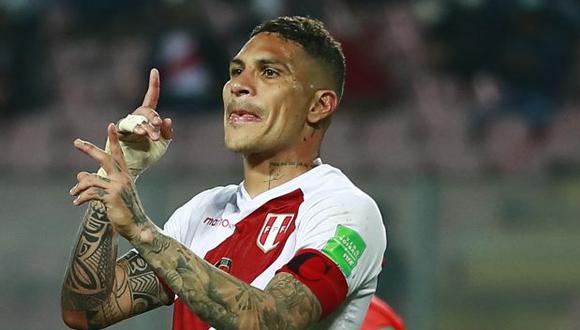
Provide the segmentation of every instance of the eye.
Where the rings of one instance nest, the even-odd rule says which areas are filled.
[[[269,68],[265,68],[262,73],[266,78],[274,78],[278,76],[280,74],[275,69]]]
[[[242,71],[242,69],[240,68],[231,68],[230,71],[230,76],[234,77],[240,75]]]

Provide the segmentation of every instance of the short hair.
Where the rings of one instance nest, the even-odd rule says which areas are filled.
[[[344,88],[345,70],[345,58],[340,43],[334,39],[324,25],[320,20],[308,17],[296,16],[283,16],[265,22],[257,26],[251,33],[250,38],[260,33],[278,33],[282,38],[293,41],[301,45],[306,52],[315,59],[323,64],[332,76],[336,83],[335,88],[339,101],[342,97]]]

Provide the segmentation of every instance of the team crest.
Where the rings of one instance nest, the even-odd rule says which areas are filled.
[[[223,257],[214,265],[218,268],[222,270],[227,273],[230,273],[232,263],[232,259],[224,257]]]
[[[257,244],[260,249],[265,253],[266,253],[278,246],[278,245],[285,235],[289,229],[292,222],[294,218],[295,213],[284,214],[280,214],[268,213],[265,220],[262,228],[258,235],[257,240]]]

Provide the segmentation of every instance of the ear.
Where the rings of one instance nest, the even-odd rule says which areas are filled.
[[[307,115],[307,120],[310,124],[314,124],[318,123],[328,117],[336,110],[338,102],[338,98],[336,94],[333,90],[320,90],[315,92],[312,104]]]

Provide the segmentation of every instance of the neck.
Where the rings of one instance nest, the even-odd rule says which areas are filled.
[[[244,155],[244,172],[245,182],[244,180],[245,189],[252,198],[260,194],[283,184],[295,178],[311,169],[317,165],[314,161],[316,157],[312,155],[300,157],[296,154],[278,155],[274,157],[265,157],[258,155]]]

